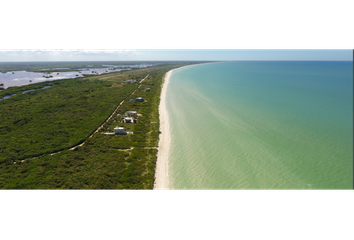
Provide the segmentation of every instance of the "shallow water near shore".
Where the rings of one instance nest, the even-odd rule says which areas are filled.
[[[166,101],[170,124],[171,142],[169,154],[169,185],[171,189],[353,189],[353,85],[352,81],[353,73],[352,62],[292,62],[229,62],[195,65],[173,70],[167,90]]]

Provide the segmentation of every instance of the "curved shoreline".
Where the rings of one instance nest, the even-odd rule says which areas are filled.
[[[170,145],[169,117],[166,106],[166,92],[170,77],[173,71],[174,70],[192,66],[200,64],[192,64],[194,65],[189,65],[173,69],[167,72],[165,76],[161,92],[161,95],[159,107],[159,111],[160,125],[159,129],[161,133],[159,138],[157,158],[156,165],[155,176],[155,180],[153,190],[169,190],[168,161],[168,157]],[[199,63],[202,64],[210,64],[208,63]]]
[[[171,70],[166,73],[161,93],[159,108],[160,126],[159,128],[161,133],[160,134],[158,148],[155,177],[154,189],[162,190],[164,189],[168,189],[168,157],[170,141],[169,125],[169,121],[168,116],[166,105],[166,91],[170,76],[173,70]]]

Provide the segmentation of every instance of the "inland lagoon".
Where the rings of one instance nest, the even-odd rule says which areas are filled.
[[[45,73],[39,72],[17,71],[10,72],[0,73],[0,83],[4,83],[4,89],[12,86],[21,86],[40,82],[47,81],[65,79],[69,79],[73,78],[82,77],[86,74],[99,74],[111,72],[116,72],[121,70],[111,70],[104,68],[99,68],[95,69],[87,69],[77,72],[73,71],[67,72],[51,72]]]

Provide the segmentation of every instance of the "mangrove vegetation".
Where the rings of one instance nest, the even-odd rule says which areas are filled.
[[[160,66],[138,69],[130,71],[117,72],[81,78],[51,81],[19,87],[12,87],[2,91],[0,95],[17,94],[8,99],[0,101],[0,188],[5,189],[149,189],[153,188],[159,133],[159,118],[158,107],[164,73],[183,64],[166,64]],[[121,118],[127,111],[136,111],[139,115],[136,123],[122,123]],[[116,126],[124,127],[134,134],[124,135],[104,134],[113,132]],[[144,102],[128,101],[137,97],[144,97]],[[122,80],[135,79],[138,83],[122,83]],[[109,117],[121,102],[122,103],[115,114],[106,122]],[[21,93],[30,89],[38,90]],[[103,123],[103,127],[93,134]],[[144,89],[150,88],[149,92]]]

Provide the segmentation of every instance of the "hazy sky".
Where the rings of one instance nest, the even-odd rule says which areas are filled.
[[[182,60],[180,61],[189,60],[245,60],[316,60],[353,61],[353,50],[0,50],[0,62],[17,61],[143,61]]]

